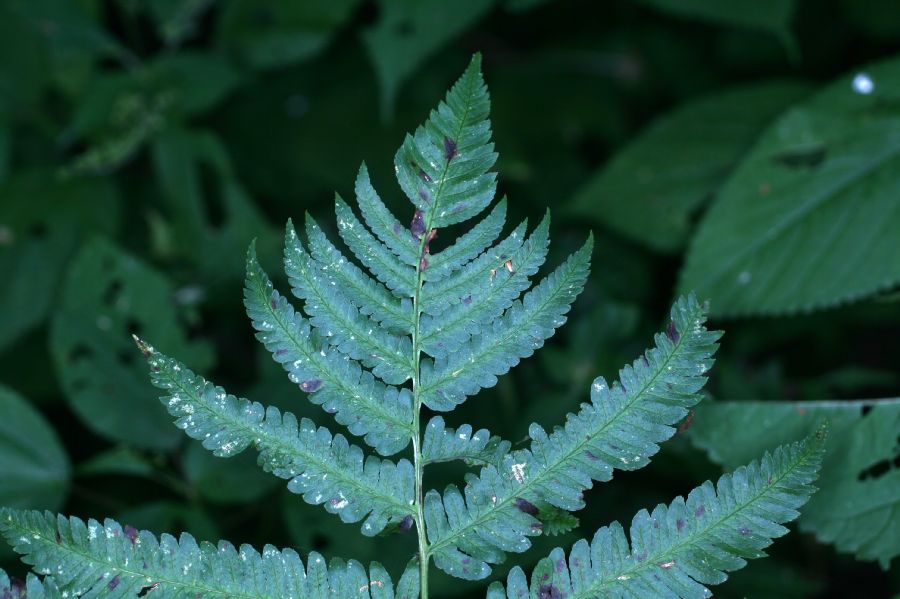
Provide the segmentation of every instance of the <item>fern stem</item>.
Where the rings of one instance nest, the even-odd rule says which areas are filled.
[[[449,157],[446,161],[440,177],[438,187],[432,198],[431,209],[426,212],[425,226],[421,236],[418,254],[420,258],[414,291],[413,304],[414,325],[412,333],[414,417],[412,438],[414,455],[416,510],[416,526],[417,530],[420,571],[420,599],[428,599],[428,576],[431,554],[425,527],[423,478],[424,464],[420,443],[421,435],[420,419],[422,402],[420,379],[421,337],[421,294],[424,281],[424,272],[427,267],[425,257],[431,233],[453,157]],[[472,105],[467,102],[452,139],[458,140],[462,133]]]
[[[420,391],[420,349],[419,345],[420,331],[420,311],[419,307],[420,293],[423,281],[422,270],[420,267],[418,275],[413,304],[415,318],[413,330],[413,377],[414,413],[412,441],[415,475],[416,527],[418,539],[418,545],[420,572],[420,599],[428,599],[428,575],[430,556],[425,526],[424,505],[423,475],[425,466],[421,449],[420,415],[422,403]],[[424,241],[422,249],[424,252]]]

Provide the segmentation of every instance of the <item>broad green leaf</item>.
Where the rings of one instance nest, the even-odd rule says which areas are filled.
[[[164,54],[140,68],[125,72],[117,71],[97,76],[79,102],[71,122],[63,137],[68,142],[83,141],[88,147],[71,161],[65,172],[69,174],[90,173],[104,173],[117,169],[131,159],[162,131],[201,112],[207,111],[227,96],[239,82],[238,74],[228,62],[217,55],[186,51],[175,54]]]
[[[113,234],[118,230],[119,210],[115,188],[105,180],[78,179],[63,181],[44,169],[20,171],[0,186],[0,278],[4,283],[0,288],[0,314],[16,316],[0,319],[0,350],[6,348],[23,334],[37,326],[47,318],[66,264],[76,250],[79,239],[92,230]]]
[[[218,40],[221,45],[234,52],[252,68],[261,69],[283,67],[295,62],[311,58],[323,50],[343,24],[348,21],[361,0],[306,0],[299,2],[288,0],[271,0],[263,4],[249,0],[233,0],[226,5],[218,24]]]
[[[535,597],[565,597],[569,599],[592,599],[598,597],[654,597],[688,598],[712,596],[707,586],[724,583],[729,572],[745,567],[748,559],[765,557],[764,549],[789,531],[782,525],[799,516],[798,509],[806,503],[815,490],[813,484],[821,462],[825,432],[821,430],[806,440],[779,448],[719,479],[715,485],[708,481],[691,492],[687,498],[678,497],[670,505],[660,504],[651,512],[642,509],[633,519],[628,537],[618,521],[598,530],[590,544],[582,539],[572,547],[567,560],[562,548],[556,548],[535,567],[530,584],[518,566],[510,572],[505,591],[500,583],[493,583],[488,594],[489,599],[515,598],[528,596]]]
[[[382,115],[392,114],[397,95],[402,85],[435,53],[485,16],[494,5],[495,0],[460,0],[450,3],[439,0],[379,0],[377,4],[379,17],[377,22],[362,32],[362,39],[374,67],[379,83]]]
[[[900,180],[900,114],[893,106],[900,98],[900,59],[895,58],[860,69],[837,80],[807,101],[790,109],[772,124],[719,191],[718,198],[706,214],[694,238],[680,280],[680,290],[692,290],[711,301],[714,315],[784,314],[834,306],[885,291],[900,282],[900,249],[895,232],[900,230],[900,201],[896,192]]]
[[[695,218],[768,123],[788,106],[808,92],[807,86],[794,82],[773,81],[749,85],[711,94],[689,102],[657,118],[582,187],[575,197],[572,208],[576,214],[593,217],[625,235],[658,250],[668,252],[680,249],[686,242]]]
[[[707,402],[698,407],[690,432],[692,442],[707,451],[712,459],[728,468],[759,452],[761,448],[813,430],[824,419],[830,423],[829,441],[818,484],[820,490],[805,509],[800,521],[801,529],[815,533],[820,541],[834,544],[839,551],[855,554],[858,559],[880,561],[885,569],[900,552],[900,470],[894,465],[900,454],[900,399],[858,401],[807,401],[803,402],[757,401],[731,401]]]
[[[182,259],[192,262],[213,282],[237,277],[241,272],[232,266],[242,261],[248,243],[258,236],[261,252],[267,253],[274,248],[276,236],[255,204],[233,172],[227,150],[219,138],[211,131],[183,129],[179,127],[168,127],[157,135],[151,147],[151,155],[161,195],[166,207],[164,216],[171,220],[176,252]],[[212,181],[213,185],[205,185],[205,181]]]
[[[27,400],[8,388],[0,386],[0,473],[0,505],[11,507],[56,509],[63,503],[68,491],[70,475],[69,459],[56,433],[42,415],[29,404]]]
[[[418,568],[411,563],[399,582],[397,595],[390,577],[379,564],[373,563],[368,573],[359,562],[334,559],[328,565],[318,553],[311,553],[305,566],[295,551],[266,546],[261,554],[248,545],[237,548],[227,541],[198,543],[189,534],[182,534],[178,540],[167,534],[159,536],[107,519],[102,523],[38,512],[3,509],[0,513],[0,532],[38,573],[52,572],[54,582],[66,596],[138,597],[151,593],[160,597],[213,597],[235,599],[283,599],[287,597],[357,597],[361,599],[414,599],[418,594]]]
[[[212,361],[208,345],[188,341],[179,321],[179,313],[173,300],[174,289],[164,276],[104,240],[96,239],[83,247],[69,267],[56,311],[51,322],[50,346],[56,369],[69,405],[89,429],[109,439],[142,447],[162,449],[174,446],[180,436],[158,404],[155,393],[146,385],[145,372],[130,338],[130,334],[151,331],[160,344],[174,352],[188,356],[197,367],[206,367]]]

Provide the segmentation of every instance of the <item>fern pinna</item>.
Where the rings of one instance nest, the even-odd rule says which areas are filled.
[[[337,231],[356,261],[331,242],[313,219],[307,218],[302,231],[287,223],[284,266],[300,311],[274,286],[250,247],[244,293],[245,306],[259,339],[300,389],[374,453],[321,425],[230,394],[138,339],[152,378],[177,426],[220,458],[233,456],[253,446],[263,469],[287,481],[288,489],[370,535],[415,529],[419,547],[405,571],[392,578],[383,567],[311,554],[304,559],[293,551],[196,543],[190,535],[157,537],[129,526],[15,510],[0,511],[0,530],[36,572],[18,587],[0,577],[0,596],[57,597],[365,597],[370,599],[428,597],[429,564],[462,579],[485,579],[509,552],[529,550],[531,538],[572,522],[569,513],[584,508],[583,491],[612,478],[613,471],[643,468],[699,398],[720,334],[706,330],[704,309],[691,297],[678,300],[652,348],[622,370],[615,384],[598,377],[580,410],[550,432],[535,423],[529,429],[530,446],[521,448],[467,424],[450,429],[440,415],[423,422],[423,408],[447,413],[531,355],[561,324],[588,277],[592,238],[538,283],[533,280],[548,254],[549,217],[531,230],[522,222],[499,241],[506,219],[505,200],[445,249],[431,251],[437,231],[475,217],[491,204],[496,190],[487,93],[477,56],[426,123],[405,139],[394,160],[399,184],[414,206],[411,224],[405,227],[384,205],[362,166],[354,190],[361,219],[341,197],[336,198]],[[627,534],[617,522],[538,562],[529,580],[519,567],[488,589],[489,598],[701,597],[781,535],[812,492],[822,446],[821,434],[781,448],[670,503],[636,515]],[[461,459],[481,469],[464,483],[441,491],[423,488],[423,470],[431,463]]]

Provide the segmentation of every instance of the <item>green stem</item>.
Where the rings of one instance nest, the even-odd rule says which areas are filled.
[[[423,283],[423,270],[419,266],[413,302],[414,318],[414,325],[412,334],[413,354],[413,377],[414,415],[412,441],[414,457],[416,508],[415,522],[417,531],[420,573],[420,599],[428,599],[428,580],[430,553],[425,527],[424,508],[423,474],[425,466],[420,445],[420,419],[422,402],[420,392],[420,358],[421,354],[420,345],[420,294]],[[420,256],[423,255],[427,236],[427,230],[420,245]]]

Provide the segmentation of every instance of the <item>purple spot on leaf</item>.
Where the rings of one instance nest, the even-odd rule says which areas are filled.
[[[133,527],[129,525],[125,525],[124,530],[124,535],[134,544],[136,543],[139,535],[138,530]]]
[[[406,515],[401,521],[399,525],[399,530],[402,532],[406,532],[410,530],[414,522],[414,518],[410,515]]]
[[[472,303],[472,299],[471,295],[470,295],[463,297],[462,300],[461,300],[463,304],[468,306]]]
[[[539,599],[562,599],[563,596],[560,591],[556,586],[550,584],[548,585],[542,585],[538,590],[538,595]]]
[[[120,577],[117,575],[111,579],[107,585],[107,586],[110,592],[116,589],[119,585],[120,581]]]
[[[685,524],[685,520],[681,518],[677,518],[679,519],[676,519],[676,527],[679,532],[683,529]]]
[[[282,356],[288,353],[289,350],[286,348],[278,348],[274,353],[275,356]]]
[[[300,385],[301,390],[305,392],[310,393],[314,392],[320,389],[323,383],[321,379],[308,379],[310,380],[303,381]]]
[[[420,168],[418,172],[419,176],[424,182],[428,183],[432,182],[432,178],[422,169]]]
[[[666,330],[666,334],[673,343],[677,343],[679,341],[680,335],[674,322],[675,321],[669,321]]]
[[[704,515],[706,511],[705,506],[701,505],[696,508],[694,512],[695,517],[699,518],[703,516]]]
[[[457,142],[447,137],[444,137],[444,150],[445,158],[447,162],[451,161],[457,154]]]
[[[430,203],[431,201],[430,195],[424,189],[420,189],[418,192],[419,197],[426,203]]]
[[[739,533],[745,536],[751,533],[750,529],[747,527],[740,527],[739,529]]]
[[[518,497],[515,501],[515,507],[521,511],[532,516],[537,516],[540,510],[533,504],[526,500]]]
[[[403,228],[400,223],[395,222],[393,228],[394,233],[399,235],[403,232]]]
[[[277,299],[273,298],[271,300],[271,306],[273,310],[277,309],[278,307]]]
[[[416,209],[410,226],[410,230],[416,238],[420,238],[425,232],[425,225],[422,210]]]

